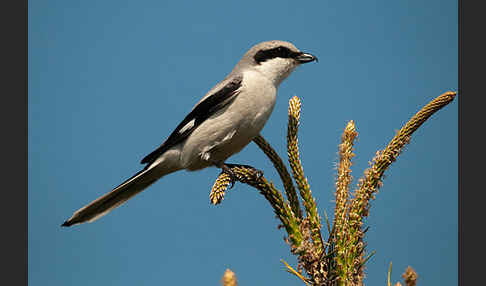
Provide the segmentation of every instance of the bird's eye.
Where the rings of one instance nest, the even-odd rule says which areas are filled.
[[[290,53],[289,49],[288,49],[284,47],[277,47],[275,50],[275,56],[278,57],[285,58],[289,57],[289,53]]]
[[[292,53],[288,48],[280,46],[281,47],[277,47],[267,50],[263,50],[258,52],[254,57],[257,63],[260,63],[267,60],[275,58],[287,58],[291,57]]]

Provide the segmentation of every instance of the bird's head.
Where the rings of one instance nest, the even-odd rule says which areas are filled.
[[[301,64],[310,62],[317,61],[317,57],[309,53],[302,52],[298,49],[290,42],[274,40],[260,43],[252,47],[241,59],[240,63],[245,65],[246,68],[251,68],[256,70],[269,79],[277,86],[286,78],[287,78],[294,69]]]

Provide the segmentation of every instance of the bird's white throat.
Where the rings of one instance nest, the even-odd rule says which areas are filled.
[[[273,83],[277,88],[283,80],[285,80],[298,65],[298,64],[295,60],[288,58],[272,58],[274,59],[267,60],[253,67],[255,69],[261,74],[268,79],[273,82]]]

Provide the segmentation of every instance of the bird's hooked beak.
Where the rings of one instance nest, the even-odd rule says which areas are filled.
[[[306,53],[302,52],[298,54],[297,55],[295,58],[298,62],[302,64],[302,63],[306,63],[314,61],[318,62],[318,58],[315,56],[309,53]]]

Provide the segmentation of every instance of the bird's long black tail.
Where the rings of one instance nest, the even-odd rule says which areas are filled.
[[[154,177],[150,175],[151,169],[144,169],[133,176],[108,193],[88,204],[75,212],[72,217],[65,221],[61,226],[68,227],[77,224],[88,222],[92,222],[107,214],[109,212],[123,204],[128,200],[145,189],[156,181],[157,181],[159,177],[154,178]]]

